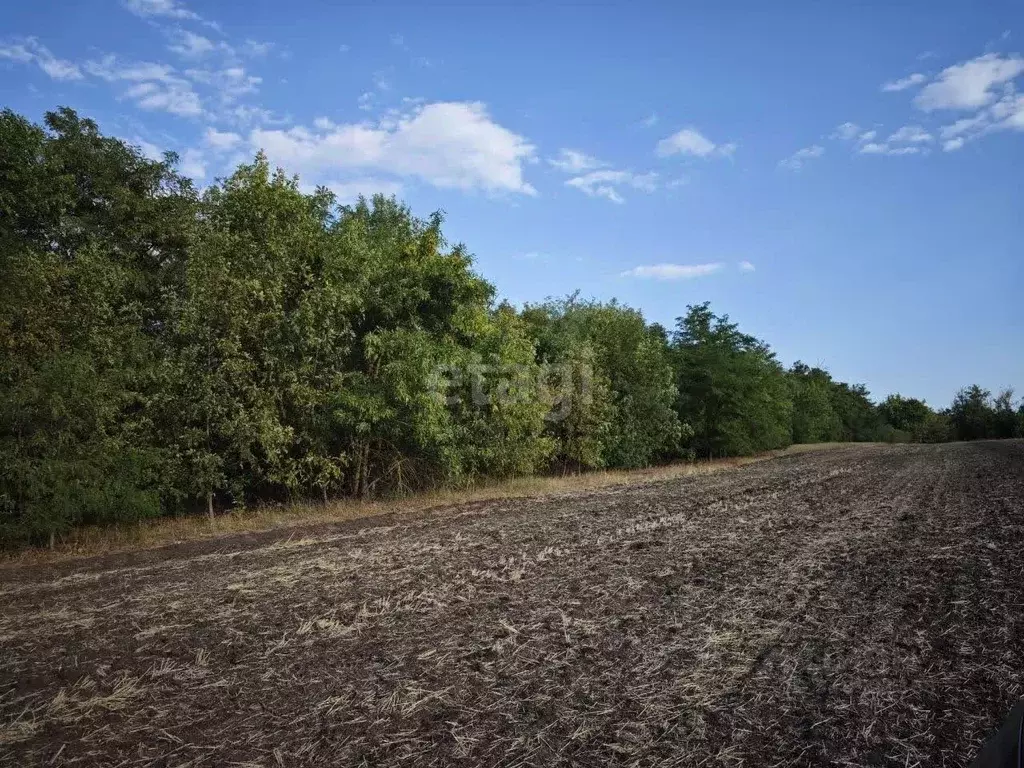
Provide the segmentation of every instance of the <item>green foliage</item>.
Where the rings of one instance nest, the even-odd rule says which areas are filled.
[[[842,429],[839,417],[833,407],[833,390],[835,385],[827,371],[819,368],[810,368],[799,361],[790,369],[789,378],[793,402],[792,434],[794,443],[811,443],[838,440]]]
[[[678,319],[672,345],[678,393],[677,408],[680,418],[693,426],[694,432],[690,445],[698,456],[742,455],[786,446],[791,442],[793,403],[786,374],[767,345],[753,337],[743,333],[725,316],[715,316],[708,303],[689,307],[686,315]]]
[[[930,412],[914,432],[914,442],[927,443],[939,443],[953,440],[953,429],[948,412]]]
[[[990,392],[976,385],[961,389],[956,395],[948,413],[953,439],[958,440],[991,439],[1005,439],[1024,435],[1021,414],[1024,410],[1024,401],[1016,410],[1013,401],[1013,389],[1004,390],[993,399]]]
[[[832,440],[934,441],[1024,434],[1024,409],[1007,390],[996,397],[976,386],[961,391],[948,411],[934,413],[923,402],[894,395],[876,407],[863,386],[834,381],[827,371],[798,363],[785,372],[770,348],[703,304],[689,307],[672,334],[626,305],[570,297],[517,309],[494,303],[495,288],[475,273],[466,248],[445,242],[440,213],[422,221],[398,201],[380,196],[342,208],[324,188],[308,194],[261,154],[200,195],[176,170],[173,154],[156,163],[64,108],[36,126],[9,111],[0,113],[0,439],[0,541],[45,541],[78,524],[106,524],[283,498],[381,495],[546,471],[640,467],[683,457],[741,455],[801,442]]]
[[[675,395],[671,362],[662,331],[647,325],[641,313],[617,303],[586,302],[572,296],[563,300],[551,300],[541,305],[526,306],[523,315],[537,342],[539,361],[571,370],[580,383],[573,385],[574,397],[583,403],[586,409],[564,424],[553,425],[548,431],[558,438],[558,458],[564,465],[577,463],[583,466],[642,467],[677,454],[680,438],[685,431],[672,407]],[[589,382],[583,382],[582,375],[589,375]]]
[[[166,163],[153,163],[119,141],[100,136],[95,125],[66,109],[48,115],[44,130],[7,111],[0,113],[0,292],[0,526],[3,537],[45,538],[79,523],[137,519],[157,513],[157,475],[162,452],[152,420],[152,403],[158,396],[158,369],[173,277],[178,272],[193,229],[196,201],[190,185]]]
[[[887,397],[878,407],[879,414],[885,422],[898,430],[906,432],[913,432],[919,429],[933,412],[923,401],[913,398],[905,398],[898,394],[894,394]]]

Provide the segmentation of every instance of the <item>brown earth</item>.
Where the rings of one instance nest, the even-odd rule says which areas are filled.
[[[935,446],[869,446],[795,455],[724,472],[635,487],[452,507],[425,514],[221,539],[168,548],[40,566],[0,567],[0,765],[432,765],[746,765],[965,766],[1024,686],[1024,442],[1007,441]]]

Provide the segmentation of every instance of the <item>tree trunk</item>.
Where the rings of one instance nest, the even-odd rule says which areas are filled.
[[[368,440],[363,450],[361,462],[361,473],[359,493],[359,498],[364,501],[368,498],[369,492],[369,462],[370,446]]]
[[[207,495],[208,518],[212,523],[214,519],[214,511],[213,492],[211,490]]]

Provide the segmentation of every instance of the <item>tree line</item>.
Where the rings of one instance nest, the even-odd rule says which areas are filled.
[[[262,501],[387,495],[541,472],[640,467],[685,458],[732,456],[780,448],[795,442],[900,440],[933,441],[1021,435],[1024,411],[1009,391],[994,398],[976,386],[963,390],[948,410],[934,411],[921,401],[895,395],[876,406],[863,386],[834,381],[824,369],[781,365],[771,348],[704,304],[689,307],[672,330],[648,322],[636,308],[572,296],[517,308],[496,300],[494,287],[476,273],[466,248],[446,242],[439,213],[421,220],[393,198],[378,197],[341,207],[326,188],[304,194],[296,179],[271,168],[262,154],[203,191],[177,172],[173,153],[156,162],[65,108],[38,125],[8,110],[0,114],[0,535],[1,542],[44,541],[74,526],[227,510]]]

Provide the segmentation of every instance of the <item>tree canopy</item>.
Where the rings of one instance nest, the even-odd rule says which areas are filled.
[[[325,188],[309,193],[261,154],[202,191],[178,172],[172,153],[156,162],[66,108],[37,125],[7,110],[0,114],[0,513],[0,541],[44,540],[73,527],[193,512],[211,513],[263,501],[391,494],[541,472],[641,467],[682,458],[743,455],[803,442],[882,439],[927,441],[1021,436],[1024,410],[1009,390],[995,396],[975,385],[961,391],[947,411],[934,411],[922,401],[893,394],[876,407],[863,386],[835,381],[826,370],[797,363],[786,370],[769,347],[705,303],[684,308],[672,334],[629,306],[569,296],[519,308],[497,302],[495,288],[477,273],[467,248],[445,240],[440,213],[421,220],[397,200],[380,196],[342,207]]]

